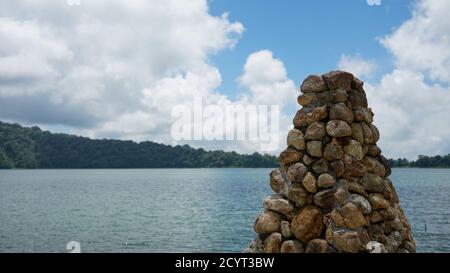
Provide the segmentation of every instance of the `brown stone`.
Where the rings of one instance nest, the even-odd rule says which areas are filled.
[[[294,218],[291,223],[291,229],[295,237],[301,241],[305,243],[313,239],[320,237],[322,233],[323,227],[322,219],[323,215],[320,209],[314,206],[307,206],[296,216]]]
[[[320,239],[314,239],[310,241],[309,241],[306,248],[305,253],[326,253],[329,247],[329,246],[326,240]]]
[[[340,160],[338,161],[334,161],[331,163],[331,167],[335,176],[336,177],[340,177],[344,174],[345,168],[344,162]]]
[[[326,84],[324,80],[321,76],[315,75],[309,75],[303,82],[301,86],[301,92],[304,93],[317,93],[325,91],[328,89]]]
[[[292,204],[287,200],[278,195],[274,195],[270,197],[269,197],[264,200],[264,208],[267,210],[273,211],[286,216],[290,215],[294,210],[294,205]]]
[[[375,144],[376,142],[374,139],[372,131],[370,126],[364,123],[361,123],[363,131],[364,139],[364,143],[367,144]]]
[[[364,143],[364,137],[363,130],[361,124],[357,123],[352,123],[351,125],[352,133],[352,137],[357,141],[362,144]]]
[[[292,185],[292,187],[289,192],[288,196],[289,200],[293,201],[297,206],[301,207],[311,203],[312,201],[312,197],[304,188],[301,184],[296,183]]]
[[[316,174],[320,174],[328,172],[329,166],[328,161],[324,159],[319,159],[312,164],[312,168],[313,170]]]
[[[289,238],[293,236],[292,232],[290,228],[290,222],[286,221],[282,221],[281,224],[281,233],[284,239],[285,238]]]
[[[349,124],[353,123],[354,117],[351,109],[347,107],[344,103],[337,103],[339,104],[335,104],[330,108],[329,115],[330,120],[340,120],[344,121]]]
[[[328,160],[330,161],[339,160],[343,158],[344,152],[341,146],[331,142],[326,145],[323,153],[323,157]]]
[[[372,211],[372,212],[369,216],[370,222],[373,223],[377,223],[381,222],[385,220],[385,214],[384,212],[379,210],[374,210],[376,211]]]
[[[322,120],[328,117],[328,111],[326,106],[320,106],[322,107],[317,107],[312,111],[311,116],[311,120],[312,121],[308,122],[308,125],[312,123],[313,122],[317,122]]]
[[[281,152],[278,159],[281,165],[288,165],[293,163],[298,162],[302,159],[303,155],[304,154],[292,148],[288,148]]]
[[[346,176],[359,177],[364,176],[367,172],[367,170],[365,166],[352,156],[347,156],[347,154],[344,158],[345,170],[345,174]]]
[[[374,157],[376,157],[380,155],[381,153],[381,149],[376,145],[369,145],[367,155]]]
[[[277,213],[270,211],[265,211],[259,215],[255,221],[254,226],[254,231],[259,234],[266,234],[280,231],[281,217]]]
[[[349,199],[349,201],[355,205],[363,214],[370,214],[372,210],[372,208],[369,201],[367,199],[360,195],[356,194],[350,194]]]
[[[335,178],[330,175],[331,174],[325,173],[319,176],[317,181],[317,185],[322,188],[328,188],[333,187],[336,183],[336,182]]]
[[[341,214],[339,210],[335,209],[334,208],[330,215],[331,220],[332,220],[335,227],[343,227],[345,226],[344,219]]]
[[[350,103],[352,110],[356,110],[359,108],[367,108],[368,104],[367,103],[367,99],[365,94],[361,92],[359,92],[355,90],[349,90],[348,93],[349,97],[348,98],[348,102]]]
[[[281,247],[281,253],[304,253],[304,247],[302,243],[300,241],[296,240],[287,240],[285,241],[284,241]]]
[[[366,156],[366,158],[365,156],[361,162],[361,163],[365,165],[367,169],[367,171],[375,174],[381,177],[384,177],[386,174],[386,170],[384,166],[375,158],[374,157]]]
[[[320,158],[322,155],[322,142],[320,141],[308,141],[307,144],[307,153],[312,156],[315,157]]]
[[[283,179],[283,178],[279,169],[274,169],[270,174],[270,185],[271,187],[274,192],[284,196],[287,196],[289,191],[289,182]]]
[[[370,123],[370,128],[372,133],[373,141],[373,143],[375,143],[379,140],[380,136],[379,130],[378,129],[375,125],[371,124]]]
[[[335,198],[337,202],[340,206],[343,206],[348,203],[348,199],[349,193],[347,189],[344,188],[346,187],[340,187],[336,190],[335,194]]]
[[[365,122],[369,124],[373,122],[373,117],[370,111],[366,108],[359,108],[354,111],[354,117],[355,121],[361,122]]]
[[[293,129],[288,132],[287,142],[288,146],[292,147],[298,150],[304,150],[306,146],[303,132],[297,129]]]
[[[335,90],[331,92],[329,93],[331,93],[333,97],[332,98],[332,102],[335,103],[339,103],[346,102],[348,99],[348,95],[346,91],[344,90]]]
[[[364,216],[353,203],[347,203],[346,205],[341,208],[341,215],[343,216],[345,225],[349,228],[352,229],[356,229],[367,225],[367,223]]]
[[[361,161],[364,155],[363,152],[363,148],[361,144],[357,141],[355,140],[351,140],[349,144],[344,147],[344,152],[348,155],[352,156],[358,160]]]
[[[317,186],[316,179],[312,173],[310,172],[308,172],[303,179],[302,184],[308,192],[315,193],[317,190]]]
[[[279,233],[272,233],[265,239],[264,244],[264,252],[267,253],[279,253],[280,251],[282,239],[282,235]]]
[[[308,155],[308,154],[305,153],[304,157],[303,155],[303,163],[307,165],[313,164],[312,163],[316,160]]]
[[[313,93],[306,93],[299,96],[298,97],[298,103],[303,106],[313,106],[317,103],[318,99],[318,98],[317,94]]]
[[[334,196],[335,190],[331,189],[328,189],[320,191],[314,195],[314,204],[322,208],[328,209],[333,207],[335,203],[335,194]]]
[[[325,137],[327,133],[326,134],[325,123],[315,122],[313,123],[307,127],[304,138],[307,140],[321,140]]]
[[[382,195],[378,193],[373,193],[375,194],[369,194],[369,201],[371,205],[374,210],[381,209],[388,209],[389,207],[389,203]]]
[[[360,80],[356,77],[355,76],[351,84],[352,89],[356,90],[360,92],[364,92],[364,87],[363,89],[364,82]]]
[[[307,114],[311,114],[312,109],[308,108],[303,108],[298,111],[297,112],[293,120],[293,123],[296,128],[299,128],[308,125],[306,121]]]
[[[367,173],[361,180],[361,183],[365,190],[365,191],[370,192],[377,193],[381,193],[383,192],[385,188],[383,180],[380,176],[371,173]]]
[[[289,180],[293,183],[302,183],[304,176],[308,170],[308,169],[304,164],[300,163],[293,163],[288,169],[286,175]]]
[[[336,90],[340,89],[345,90],[349,90],[351,89],[351,85],[354,78],[354,76],[350,73],[343,71],[338,70],[336,71],[332,71],[323,75],[323,78],[326,84],[330,90]]]
[[[333,239],[334,245],[339,251],[349,253],[354,253],[358,252],[359,249],[361,244],[359,232],[355,231],[337,230],[333,232]]]
[[[352,135],[352,131],[350,126],[345,122],[340,120],[331,120],[327,123],[326,128],[327,134],[333,137],[341,137],[350,136]]]

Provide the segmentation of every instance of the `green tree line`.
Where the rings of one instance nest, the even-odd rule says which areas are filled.
[[[273,167],[278,165],[276,157],[271,155],[255,153],[248,155],[239,154],[235,152],[213,151],[207,151],[203,149],[196,149],[186,145],[171,146],[148,141],[139,143],[128,141],[103,139],[99,140],[65,134],[54,134],[36,127],[27,128],[19,125],[0,122],[0,168],[209,168],[214,167],[218,168],[229,167],[261,167],[265,168]]]

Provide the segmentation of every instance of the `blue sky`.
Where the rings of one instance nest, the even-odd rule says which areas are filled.
[[[242,68],[248,55],[255,51],[269,49],[284,62],[289,76],[298,85],[307,75],[316,73],[320,74],[335,68],[342,54],[358,54],[367,59],[377,61],[379,68],[370,80],[375,80],[392,69],[392,59],[389,53],[378,41],[376,37],[382,37],[388,34],[396,27],[411,16],[412,1],[383,0],[380,6],[371,6],[364,0],[331,1],[327,0],[309,1],[278,1],[270,0],[266,1],[250,0],[239,1],[227,0],[209,0],[211,13],[218,16],[228,11],[230,20],[242,22],[246,30],[234,49],[221,52],[213,57],[212,61],[220,68],[223,80],[220,90],[234,96],[239,88],[235,80],[242,72]]]
[[[129,139],[137,141],[149,140],[169,144],[183,144],[170,134],[175,122],[173,111],[179,105],[192,105],[196,98],[202,97],[205,104],[222,106],[231,104],[276,105],[280,106],[280,150],[285,147],[285,135],[292,126],[292,119],[299,107],[296,102],[302,80],[309,74],[321,74],[337,68],[349,71],[364,80],[369,103],[375,114],[374,123],[381,131],[380,146],[387,157],[406,157],[412,160],[420,154],[448,154],[450,150],[450,122],[448,116],[450,108],[450,0],[381,0],[381,5],[369,5],[367,0],[317,0],[305,1],[243,0],[83,0],[79,1],[53,0],[2,0],[0,6],[0,120],[28,125],[38,125],[45,129],[95,138]],[[188,144],[209,149],[221,149],[249,153],[260,150],[258,141],[205,141]]]

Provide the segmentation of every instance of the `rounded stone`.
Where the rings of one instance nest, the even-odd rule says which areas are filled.
[[[322,142],[320,141],[308,141],[307,144],[307,153],[312,156],[315,157],[319,158],[322,157]]]
[[[330,161],[339,160],[343,158],[344,152],[341,146],[331,142],[326,145],[323,153],[323,157],[328,160]]]
[[[312,164],[315,160],[315,159],[311,157],[306,153],[305,154],[303,157],[303,163],[307,165],[308,165]]]
[[[281,165],[288,165],[293,163],[298,162],[302,159],[303,155],[304,154],[292,148],[288,148],[281,152],[278,159]]]
[[[369,194],[369,201],[371,205],[374,210],[383,209],[388,209],[390,205],[389,204],[389,203],[381,194],[377,193],[372,193],[374,194]]]
[[[360,247],[361,243],[359,233],[356,231],[337,230],[333,232],[333,241],[335,246],[339,251],[349,253],[357,253]]]
[[[302,243],[300,241],[296,240],[287,240],[285,241],[284,241],[281,247],[281,253],[304,253],[304,247]]]
[[[345,168],[344,162],[341,160],[337,160],[339,161],[334,161],[331,163],[331,167],[333,172],[335,176],[336,177],[340,177],[344,174]]]
[[[317,94],[313,93],[307,93],[300,95],[297,100],[299,104],[306,107],[308,106],[312,106],[316,104],[318,100],[318,98]]]
[[[281,233],[284,238],[289,238],[293,236],[290,226],[290,223],[287,221],[282,221],[281,224]]]
[[[386,174],[386,170],[384,166],[375,158],[374,157],[366,156],[366,158],[365,156],[361,162],[361,163],[365,165],[367,169],[367,171],[375,174],[381,177],[384,177]]]
[[[371,173],[367,173],[361,180],[361,183],[364,188],[366,192],[377,193],[383,193],[385,186],[383,180],[380,176]]]
[[[254,231],[259,234],[266,234],[280,231],[281,219],[280,215],[274,212],[270,211],[263,211],[256,219],[254,225]]]
[[[291,223],[291,229],[295,237],[301,241],[305,243],[313,239],[318,238],[322,235],[323,225],[322,219],[323,215],[320,209],[314,206],[307,206],[296,216],[294,218]]]
[[[326,253],[329,247],[329,246],[326,240],[322,239],[314,239],[310,241],[309,241],[305,250],[305,253]]]
[[[355,158],[351,156],[346,155],[344,158],[345,172],[345,176],[355,177],[359,177],[364,176],[367,172],[367,171],[366,167]]]
[[[303,82],[300,89],[302,93],[309,93],[313,92],[316,93],[326,91],[328,88],[324,80],[321,76],[315,75],[309,75]]]
[[[287,216],[293,212],[294,210],[294,205],[292,204],[287,200],[278,195],[274,195],[269,197],[264,200],[264,208],[267,210],[276,212]]]
[[[321,121],[322,120],[328,117],[328,111],[326,106],[322,106],[320,107],[316,107],[311,113],[311,121],[307,123],[310,124],[313,122]]]
[[[271,234],[265,239],[264,244],[264,253],[279,253],[281,248],[282,240],[282,236],[281,234],[277,232],[278,233],[273,233]]]
[[[324,123],[316,122],[313,123],[307,127],[304,138],[307,140],[321,140],[326,136],[326,132],[325,125]]]
[[[288,169],[286,173],[287,178],[292,182],[295,183],[302,183],[304,176],[308,170],[308,169],[304,164],[300,163],[293,163]]]
[[[362,196],[357,194],[350,194],[349,197],[349,201],[355,205],[356,205],[359,210],[364,214],[370,214],[372,210],[372,208],[368,200]]]
[[[348,93],[349,97],[348,98],[348,102],[350,103],[352,110],[356,110],[359,108],[367,108],[368,106],[367,99],[365,93],[354,90],[349,90]]]
[[[353,123],[354,117],[351,109],[347,107],[344,103],[337,103],[339,104],[335,104],[330,108],[329,115],[330,120],[340,120],[344,121],[349,124]]]
[[[349,228],[352,229],[356,229],[368,225],[364,216],[353,203],[347,203],[346,205],[341,208],[341,215],[343,216],[345,225]]]
[[[305,148],[305,142],[304,135],[302,131],[297,129],[291,129],[288,134],[287,141],[288,146],[290,146],[298,150],[304,150]]]
[[[359,143],[364,144],[364,137],[363,130],[361,124],[357,123],[352,123],[351,126],[352,131],[352,135],[353,139],[354,139],[359,142]]]
[[[314,205],[315,205],[322,208],[327,209],[334,207],[336,199],[335,196],[335,190],[333,189],[328,189],[320,191],[319,192],[315,194],[313,199]]]
[[[333,187],[336,183],[336,181],[334,177],[327,173],[326,173],[319,175],[317,182],[318,186],[322,188],[328,188]]]
[[[340,120],[331,120],[327,123],[326,128],[327,134],[333,137],[341,137],[350,136],[352,135],[352,131],[350,126],[345,122]]]
[[[352,139],[349,144],[344,147],[344,152],[348,155],[355,157],[358,160],[362,160],[364,156],[362,144],[357,141]]]
[[[302,207],[312,202],[312,197],[304,188],[301,184],[296,183],[292,185],[292,187],[289,192],[288,196],[289,200],[293,201],[297,206]]]
[[[361,124],[362,128],[364,137],[364,144],[375,144],[376,142],[374,139],[372,130],[370,126],[364,123]]]
[[[317,174],[321,174],[327,172],[328,172],[329,166],[328,161],[324,159],[320,159],[316,161],[312,164],[312,167],[313,171]]]
[[[381,153],[381,149],[376,145],[369,145],[367,155],[374,157],[376,157],[380,155]]]
[[[273,191],[278,194],[285,196],[287,196],[289,191],[289,182],[287,181],[283,178],[279,169],[274,169],[270,174],[270,185]]]
[[[351,73],[339,70],[335,71],[332,71],[323,75],[323,79],[330,90],[336,90],[340,89],[345,90],[349,90],[351,89],[351,85],[354,78],[354,77]]]
[[[317,190],[317,186],[316,179],[314,176],[311,172],[308,172],[303,179],[302,184],[308,192],[315,193]]]
[[[359,108],[354,111],[354,119],[357,121],[361,122],[365,122],[369,124],[373,122],[373,117],[371,112],[366,108]]]

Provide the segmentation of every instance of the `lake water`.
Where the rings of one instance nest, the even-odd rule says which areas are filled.
[[[0,170],[0,252],[66,252],[66,244],[70,241],[79,241],[83,252],[241,252],[255,235],[252,229],[253,221],[262,208],[262,199],[271,192],[268,181],[269,169],[150,169],[134,170],[118,169],[114,170]],[[413,226],[418,252],[450,252],[450,169],[394,169],[391,176],[406,214]]]

